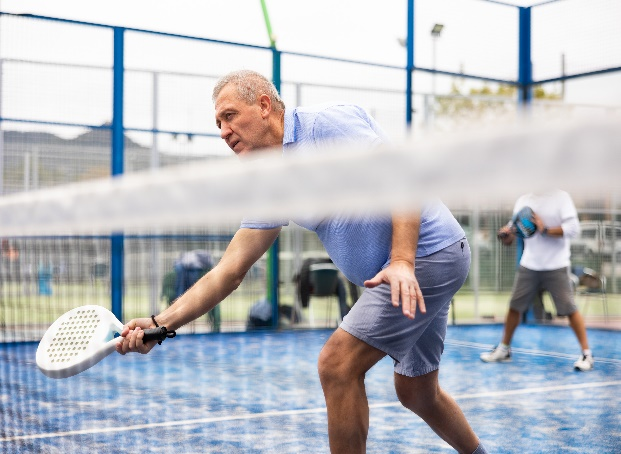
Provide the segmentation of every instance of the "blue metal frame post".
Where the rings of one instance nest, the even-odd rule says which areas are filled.
[[[527,113],[532,100],[532,69],[531,46],[531,7],[519,7],[519,51],[518,82],[519,91],[518,106],[522,108],[523,112]],[[516,263],[516,267],[518,266],[524,249],[524,242],[519,238],[517,244]],[[522,315],[522,321],[526,323],[528,313],[532,310],[530,309]]]
[[[414,59],[414,0],[408,0],[407,15],[408,16],[407,23],[407,59],[406,72],[407,70],[406,79],[406,122],[407,126],[411,131],[413,115],[413,81]]]
[[[532,99],[532,69],[531,46],[531,7],[519,7],[519,61],[518,72],[519,94],[518,102],[521,107],[528,107]]]
[[[113,104],[111,172],[113,177],[124,173],[124,125],[123,121],[124,79],[124,28],[114,27],[114,36],[113,77]],[[111,287],[111,310],[119,320],[123,320],[124,266],[124,238],[122,233],[111,234],[111,266],[110,271]]]
[[[267,295],[272,307],[272,327],[276,328],[279,323],[279,236],[275,241],[268,251],[267,262]],[[281,93],[281,52],[276,49],[275,44],[272,48],[272,80],[276,89]]]

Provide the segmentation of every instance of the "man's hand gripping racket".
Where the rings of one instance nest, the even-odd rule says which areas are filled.
[[[497,237],[503,244],[508,246],[512,244],[515,237],[523,238],[529,238],[535,234],[539,229],[540,220],[529,206],[524,207],[515,214],[509,223],[498,230]]]
[[[67,378],[77,374],[91,367],[116,350],[116,344],[124,339],[114,337],[116,333],[121,334],[124,328],[123,324],[108,310],[100,306],[88,305],[73,309],[62,315],[48,328],[39,344],[36,355],[36,363],[40,370],[47,376],[53,378]],[[160,343],[167,338],[172,338],[177,334],[173,331],[168,331],[165,326],[144,330],[143,342],[156,341]]]

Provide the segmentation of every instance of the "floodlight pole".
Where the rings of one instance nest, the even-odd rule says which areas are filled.
[[[432,43],[432,77],[431,100],[431,108],[427,101],[428,95],[425,96],[425,112],[426,126],[429,127],[429,118],[433,119],[431,120],[431,126],[435,120],[436,90],[436,54],[437,40],[440,38],[444,25],[435,23],[431,31]]]
[[[562,77],[566,77],[566,64],[565,55],[563,52],[561,55],[561,73]],[[564,103],[565,100],[565,79],[561,79],[561,98]]]
[[[437,41],[438,35],[433,35],[432,33],[432,67],[433,71],[432,76],[432,94],[435,98],[435,92],[436,74],[435,72],[436,68],[436,57]]]
[[[432,68],[433,72],[432,77],[432,94],[435,99],[436,66],[436,62],[437,40],[440,38],[443,27],[443,24],[435,24],[431,31],[432,41]]]
[[[157,313],[160,299],[160,287],[159,283],[162,282],[162,274],[160,270],[161,255],[162,243],[160,239],[153,239],[151,242],[151,256],[150,260],[151,272],[151,277],[149,280],[149,312],[153,314]],[[153,172],[160,168],[159,149],[158,140],[159,132],[159,73],[153,70],[152,77],[152,140],[150,160],[150,169]]]

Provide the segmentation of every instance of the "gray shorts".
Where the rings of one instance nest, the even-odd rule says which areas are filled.
[[[577,309],[574,299],[568,267],[549,271],[534,271],[520,266],[515,276],[510,304],[510,308],[521,313],[525,312],[533,301],[538,292],[542,290],[546,290],[550,293],[559,316],[565,316],[573,314]]]
[[[340,328],[368,344],[384,352],[393,358],[395,373],[412,377],[423,375],[438,369],[443,351],[451,299],[464,283],[470,267],[470,248],[465,238],[456,243],[429,256],[417,258],[415,270],[416,277],[424,297],[427,312],[423,314],[417,312],[414,320],[409,319],[403,315],[401,307],[393,307],[391,303],[390,285],[384,284],[372,289],[366,289],[341,324]]]

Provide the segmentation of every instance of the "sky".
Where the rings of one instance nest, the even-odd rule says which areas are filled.
[[[279,49],[288,51],[324,55],[396,65],[405,65],[407,55],[397,41],[406,35],[406,0],[316,0],[312,2],[293,0],[265,0]],[[26,13],[159,31],[267,46],[269,42],[259,0],[182,0],[175,2],[159,0],[110,0],[103,2],[72,0],[0,0],[0,8],[5,12]],[[434,44],[429,33],[435,22],[446,25],[435,45],[437,68],[458,72],[463,68],[466,72],[511,79],[516,77],[517,63],[517,17],[516,8],[479,0],[416,0],[416,65],[430,68]],[[599,66],[621,66],[621,33],[616,21],[621,15],[621,6],[617,0],[564,0],[534,8],[533,13],[533,52],[535,79],[559,75],[561,54],[566,54],[567,73],[578,72]],[[534,2],[516,1],[523,4]]]
[[[398,42],[406,37],[406,0],[318,0],[302,2],[295,0],[266,0],[277,47],[283,51],[326,56],[405,67],[406,51]],[[518,25],[516,8],[479,0],[416,0],[415,62],[417,66],[472,74],[505,80],[515,80],[517,72]],[[263,46],[270,44],[259,0],[180,0],[176,2],[157,0],[110,0],[103,2],[76,0],[0,0],[0,9],[5,12],[25,13],[172,33]],[[561,76],[563,56],[567,74],[621,66],[621,30],[615,21],[621,14],[621,2],[614,0],[564,0],[534,8],[533,13],[533,63],[535,80]],[[221,74],[223,70],[256,65],[258,70],[269,69],[269,56],[255,61],[256,53],[227,48],[219,53],[206,54],[199,44],[186,43],[183,54],[172,40],[146,38],[135,34],[126,37],[126,62],[128,67],[211,74]],[[63,34],[63,27],[51,25],[31,31],[23,30],[23,38],[0,46],[3,58],[45,59],[105,66],[110,65],[112,56],[109,39],[98,30],[89,30],[82,46],[75,49],[75,37]],[[284,77],[338,85],[372,84],[390,88],[403,89],[403,77],[379,70],[353,80],[351,68],[345,65],[315,61],[311,64],[283,64]],[[565,102],[601,106],[621,106],[621,72],[611,75],[592,77],[565,83]],[[433,77],[417,72],[414,89],[421,93],[449,91],[455,77]],[[39,96],[31,93],[4,93],[4,108],[16,108],[31,103],[43,103]],[[68,110],[65,115],[73,121],[95,122],[103,119]],[[434,41],[429,33],[435,23],[442,23],[444,27],[441,37]],[[128,96],[139,96],[145,85],[128,80],[128,87],[136,92]],[[560,92],[560,83],[545,86],[548,91]],[[93,105],[106,104],[92,92]],[[58,99],[50,99],[50,105],[58,106]],[[192,112],[182,113],[191,122]],[[58,84],[69,83],[59,76]],[[100,93],[102,99],[110,94]]]

